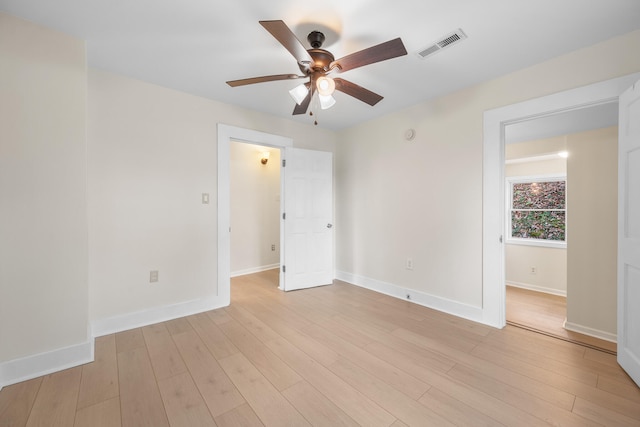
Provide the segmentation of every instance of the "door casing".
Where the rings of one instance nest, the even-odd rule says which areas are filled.
[[[223,124],[217,124],[217,131],[218,142],[217,161],[217,241],[217,279],[217,296],[222,306],[230,305],[230,184],[230,145],[232,141],[243,142],[274,147],[282,149],[294,146],[291,138]],[[283,242],[283,230],[281,226],[280,233],[280,242]],[[283,289],[282,274],[280,280],[280,288]],[[281,178],[281,190],[283,180]]]
[[[504,153],[505,139],[504,130],[507,125],[569,111],[617,101],[620,94],[640,78],[640,72],[629,75],[550,95],[486,111],[484,114],[483,165],[483,297],[482,318],[484,323],[502,329],[506,324],[506,295],[503,234],[505,218],[504,191]]]

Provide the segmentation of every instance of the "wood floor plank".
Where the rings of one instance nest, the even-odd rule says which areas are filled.
[[[225,310],[230,316],[244,326],[248,330],[258,339],[264,343],[280,336],[270,327],[246,309],[238,305],[226,307]]]
[[[234,320],[232,320],[223,324],[219,325],[222,331],[251,362],[274,386],[277,390],[281,391],[301,381],[301,377],[280,359],[269,349],[246,329]]]
[[[170,334],[174,335],[193,330],[193,329],[187,318],[183,317],[164,322]]]
[[[314,426],[338,427],[339,426],[359,426],[356,422],[306,381],[301,381],[282,392],[282,393],[301,414]]]
[[[580,398],[577,398],[574,410],[575,413],[587,419],[589,419],[606,426],[625,427],[636,427],[640,425],[638,418],[632,418],[606,408],[594,402],[587,401]]]
[[[172,427],[182,427],[215,426],[216,425],[204,401],[191,377],[188,373],[183,373],[158,381],[158,384],[169,422]]]
[[[246,403],[216,417],[215,421],[218,427],[261,427],[264,425],[259,419],[255,413],[247,403]]]
[[[212,310],[205,313],[209,318],[211,321],[218,325],[225,323],[231,320],[231,318],[227,312],[223,309],[222,308],[220,309]]]
[[[456,365],[447,375],[467,385],[499,399],[530,414],[539,418],[552,425],[557,425],[579,427],[597,427],[597,423],[592,422],[567,410],[561,408],[525,392],[517,388],[509,386],[485,375],[473,369],[460,365]]]
[[[545,376],[538,371],[539,376],[527,376],[518,371],[506,369],[499,358],[486,360],[448,346],[441,346],[440,343],[405,330],[397,330],[393,333],[417,345],[436,349],[458,364],[481,370],[483,374],[493,379],[520,390],[525,391],[529,394],[564,409],[570,410],[574,401],[574,396],[570,393],[554,387],[544,382]],[[392,352],[379,354],[384,358],[394,357]],[[419,367],[414,367],[413,374],[418,376],[421,372]]]
[[[545,359],[520,357],[512,353],[504,352],[495,346],[482,344],[476,347],[471,353],[474,356],[489,361],[500,361],[501,366],[532,378],[546,378],[550,373],[556,376],[561,376],[571,380],[577,381],[587,385],[595,387],[597,383],[598,375],[583,369],[574,369],[568,366],[564,365],[557,366],[554,362],[545,364]]]
[[[441,374],[437,373],[432,373],[429,382],[439,391],[485,415],[491,418],[506,426],[535,426],[548,427],[548,423],[518,408],[512,406],[501,400],[482,392],[473,389],[466,384]],[[430,397],[428,393],[420,398],[419,402],[423,402]]]
[[[164,323],[146,326],[142,330],[151,362],[157,379],[160,380],[185,372],[187,369],[169,332]]]
[[[117,397],[119,393],[118,368],[117,364],[116,341],[114,334],[103,336],[95,339],[94,356],[94,362],[86,364],[82,366],[82,375],[78,400],[77,407],[82,408],[96,404]]]
[[[408,396],[416,400],[428,390],[429,386],[423,382],[410,375],[393,365],[381,359],[376,357],[369,352],[338,337],[318,325],[314,325],[303,329],[307,334],[320,343],[334,350],[344,358],[356,362],[360,368],[362,368]]]
[[[454,426],[454,424],[439,415],[420,403],[385,383],[369,373],[355,364],[345,359],[341,359],[334,364],[329,368],[338,376],[382,407],[388,411],[398,419],[409,425]]]
[[[145,343],[141,328],[133,329],[121,332],[115,334],[116,344],[116,349],[118,353],[123,352],[129,351],[134,349],[144,347]]]
[[[138,347],[131,350],[118,353],[118,361],[120,392],[122,424],[124,427],[133,426],[139,426],[160,427],[169,425],[152,366],[147,352],[146,347]]]
[[[49,427],[62,426],[72,426],[75,420],[76,406],[80,384],[82,368],[76,367],[44,376],[26,425],[27,427],[44,426]]]
[[[600,403],[613,410],[630,417],[636,417],[640,416],[640,400],[631,396],[625,396],[624,398],[597,388],[595,384],[587,384],[573,379],[568,376],[559,375],[554,372],[555,375],[544,375],[544,380],[548,385],[594,403]],[[501,364],[508,369],[520,369],[516,367],[526,365],[528,362],[523,361],[521,357],[501,357]],[[553,365],[554,360],[548,360],[549,364]],[[536,359],[533,362],[537,364],[540,360]]]
[[[188,317],[189,322],[205,344],[211,353],[216,359],[220,359],[236,353],[239,351],[226,337],[218,327],[210,319],[204,312],[199,314]]]
[[[258,416],[265,425],[280,425],[305,426],[310,424],[304,418],[252,364],[242,353],[237,353],[226,358],[219,360],[221,366]]]
[[[117,397],[77,410],[74,427],[121,427],[120,399]]]
[[[0,393],[0,426],[7,427],[25,426],[42,382],[42,376],[34,379],[4,387]]]
[[[195,331],[195,330],[172,336],[185,363],[209,410],[214,418],[245,403],[245,400],[227,376],[211,353]]]
[[[438,369],[445,372],[455,365],[451,358],[442,353],[437,352],[423,346],[418,346],[414,344],[374,327],[361,320],[357,320],[347,316],[336,316],[337,321],[345,325],[345,327],[351,327],[357,330],[371,338],[373,342],[365,347],[369,348],[377,344],[381,344],[403,353],[407,355],[419,357],[419,359],[428,363],[430,367]]]
[[[307,354],[312,356],[317,361],[327,366],[335,362],[339,357],[335,351],[319,344],[319,343],[308,336],[300,332],[298,328],[290,327],[289,323],[279,317],[262,305],[257,305],[251,304],[247,306],[255,316],[259,317],[264,322],[269,324],[273,330],[277,332],[278,336],[275,340],[276,341],[283,337],[289,342],[293,344]],[[267,344],[274,341],[274,340],[270,340]]]
[[[419,402],[436,413],[458,426],[471,427],[495,427],[504,425],[493,418],[480,412],[458,400],[453,398],[432,386],[419,400]]]
[[[623,383],[619,381],[610,378],[606,376],[599,376],[597,386],[598,389],[611,393],[626,399],[631,399],[635,401],[640,401],[640,388],[634,385]]]
[[[395,421],[395,417],[348,384],[328,369],[284,339],[278,339],[268,342],[267,346],[309,383],[359,424],[369,426],[388,426]]]

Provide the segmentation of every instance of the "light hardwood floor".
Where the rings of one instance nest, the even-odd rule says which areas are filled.
[[[603,350],[612,354],[616,354],[617,344],[568,330],[563,327],[566,316],[566,297],[528,290],[511,286],[506,286],[506,318],[508,323],[550,335],[557,338]]]
[[[96,362],[3,388],[0,394],[0,426],[273,426],[355,426],[453,426],[640,426],[640,390],[618,366],[612,355],[514,327],[497,330],[340,282],[330,286],[285,293],[275,288],[277,272],[271,271],[232,279],[232,306],[96,339]]]

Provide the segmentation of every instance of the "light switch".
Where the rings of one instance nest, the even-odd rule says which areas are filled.
[[[209,204],[209,193],[202,193],[202,204]]]

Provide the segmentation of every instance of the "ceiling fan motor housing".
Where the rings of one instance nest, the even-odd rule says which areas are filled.
[[[307,39],[313,49],[320,49],[325,40],[325,36],[322,32],[318,31],[313,31],[308,34]]]

